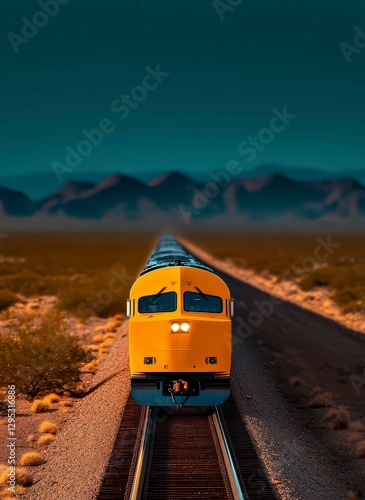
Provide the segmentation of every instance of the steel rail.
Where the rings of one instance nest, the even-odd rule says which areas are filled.
[[[152,407],[143,407],[142,414],[141,418],[144,418],[143,426],[142,430],[141,443],[138,456],[137,463],[130,495],[130,500],[141,500],[146,470],[146,468],[150,444],[154,421],[152,417]]]
[[[219,411],[218,407],[214,407],[214,412],[212,416],[211,416],[214,426],[219,442],[224,461],[230,484],[234,500],[245,500],[240,483],[234,462],[227,439],[225,433]]]

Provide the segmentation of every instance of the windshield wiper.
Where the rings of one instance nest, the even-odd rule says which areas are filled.
[[[195,288],[204,299],[208,302],[209,302],[209,300],[205,294],[196,286],[195,287]]]
[[[151,302],[154,302],[163,292],[167,287],[166,286],[162,288],[151,300]]]

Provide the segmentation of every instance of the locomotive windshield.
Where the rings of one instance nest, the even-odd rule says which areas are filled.
[[[176,292],[170,292],[166,293],[162,293],[155,295],[140,297],[138,301],[138,312],[141,313],[171,312],[176,310],[177,306],[177,296]]]
[[[220,297],[211,295],[204,294],[199,291],[199,293],[191,292],[184,292],[184,307],[185,311],[194,312],[204,312],[221,313],[223,309],[222,308],[222,300]]]

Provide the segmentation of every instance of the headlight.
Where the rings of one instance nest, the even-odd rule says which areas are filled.
[[[172,323],[171,328],[171,329],[173,332],[177,332],[180,328],[180,325],[177,323]]]
[[[189,330],[190,326],[190,324],[188,323],[182,323],[180,326],[181,330],[185,332],[187,332]]]

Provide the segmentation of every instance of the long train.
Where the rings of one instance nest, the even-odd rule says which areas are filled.
[[[182,248],[171,235],[165,235],[161,239],[140,276],[132,286],[127,303],[127,317],[129,317],[129,358],[131,378],[131,394],[139,404],[151,406],[216,406],[223,403],[230,394],[230,375],[232,343],[232,322],[234,303],[226,283],[210,269],[199,262]]]

